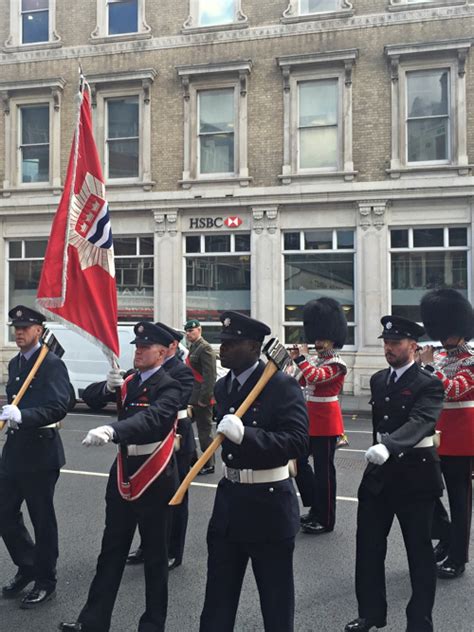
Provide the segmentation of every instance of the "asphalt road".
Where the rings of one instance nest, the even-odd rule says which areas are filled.
[[[104,494],[108,469],[114,458],[114,446],[85,449],[80,442],[88,429],[106,423],[106,416],[97,416],[80,410],[69,415],[64,424],[62,434],[67,456],[67,464],[59,480],[56,493],[56,507],[60,533],[60,550],[57,598],[34,611],[19,610],[17,601],[0,599],[0,632],[54,632],[60,620],[74,620],[83,605],[94,571],[103,529],[104,511]],[[371,442],[370,423],[368,419],[346,417],[346,426],[350,440],[350,448],[337,451],[338,483],[337,525],[334,533],[317,536],[298,534],[295,557],[296,601],[295,632],[342,632],[346,622],[358,615],[354,589],[355,531],[357,505],[356,494],[364,466],[363,453]],[[199,479],[192,489],[190,497],[190,521],[183,565],[170,573],[170,593],[167,626],[168,632],[192,632],[198,630],[206,577],[206,529],[214,497],[214,489],[219,478],[217,474]],[[463,578],[453,581],[439,580],[434,615],[436,632],[474,632],[474,565],[470,564]],[[407,563],[399,528],[395,521],[391,534],[387,562],[387,583],[389,606],[387,632],[403,632],[405,628],[405,609],[410,593]],[[126,567],[111,626],[113,632],[134,632],[144,604],[144,583],[142,567]],[[245,579],[235,632],[261,632],[263,628],[255,582],[249,569]],[[4,546],[0,544],[0,585],[10,579],[15,571]]]

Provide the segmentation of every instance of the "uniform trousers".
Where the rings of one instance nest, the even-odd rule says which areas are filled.
[[[207,541],[208,547],[208,567],[205,600],[200,622],[200,632],[233,632],[243,579],[250,558],[259,594],[265,632],[294,632],[294,611],[295,605],[293,571],[293,556],[295,540],[291,538],[272,542],[237,542],[208,531]]]
[[[175,559],[177,563],[182,563],[189,513],[188,504],[188,493],[186,493],[181,504],[171,507],[171,528],[169,544],[169,557]],[[179,481],[182,482],[189,471],[193,453],[183,454],[179,451],[175,453],[177,465]]]
[[[296,482],[301,495],[303,506],[311,506],[311,511],[316,521],[330,530],[334,530],[336,510],[336,472],[334,462],[337,439],[337,436],[310,436],[310,454],[313,458],[314,470],[310,466],[307,458],[298,461]]]
[[[118,491],[116,476],[116,464],[114,464],[109,477],[106,494],[106,509],[105,528],[95,576],[90,587],[87,601],[78,618],[84,632],[107,632],[110,628],[112,612],[121,581],[126,561],[137,524],[140,532],[144,554],[145,592],[146,610],[139,620],[138,632],[161,632],[165,630],[168,596],[168,537],[170,509],[167,504],[168,499],[163,497],[163,493],[158,493],[159,479],[148,488],[141,497],[134,501],[123,500]]]
[[[446,485],[451,519],[451,523],[441,500],[438,500],[435,507],[432,537],[448,543],[449,547],[448,552],[449,560],[458,565],[462,565],[469,560],[469,547],[472,513],[472,476],[474,457],[466,456],[441,456],[441,468]]]
[[[212,406],[198,406],[197,404],[193,406],[193,419],[196,423],[200,448],[203,453],[212,442],[212,428],[213,410]],[[215,466],[215,459],[214,455],[207,461],[207,466]]]
[[[59,470],[48,470],[8,475],[0,465],[0,533],[12,560],[21,573],[32,577],[39,588],[49,590],[56,586],[56,564],[58,556],[58,530],[53,501],[55,486],[59,476]],[[25,500],[34,530],[35,543],[32,539],[24,524],[20,508]]]
[[[395,515],[399,521],[407,553],[412,592],[406,611],[407,619],[407,632],[429,632],[433,631],[432,616],[436,586],[436,566],[431,539],[431,530],[435,498],[415,499],[395,497],[383,490],[379,495],[359,491],[359,501],[357,518],[356,591],[360,617],[371,619],[379,623],[386,621],[387,609],[385,575],[385,560],[387,548],[387,540]]]

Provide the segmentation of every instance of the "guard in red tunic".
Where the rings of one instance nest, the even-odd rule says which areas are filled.
[[[342,389],[347,369],[346,364],[339,355],[338,350],[343,347],[347,334],[347,321],[339,303],[331,298],[324,297],[307,302],[303,312],[305,337],[307,341],[315,344],[317,355],[314,359],[308,357],[308,345],[301,345],[290,353],[301,373],[300,382],[303,388],[307,405],[309,418],[310,454],[313,458],[314,472],[306,458],[298,462],[298,472],[296,480],[304,506],[310,506],[309,513],[301,517],[302,530],[306,533],[317,534],[333,531],[335,523],[336,503],[336,475],[334,459],[338,437],[344,433],[343,420],[338,396]]]
[[[441,289],[427,293],[421,301],[421,313],[426,330],[432,340],[440,340],[443,346],[442,351],[437,351],[431,346],[425,346],[420,354],[425,367],[441,379],[445,392],[445,402],[436,428],[441,432],[439,451],[442,470],[447,489],[451,518],[451,523],[440,500],[435,508],[433,538],[441,540],[435,548],[436,560],[441,563],[438,567],[438,577],[448,579],[459,577],[464,571],[468,556],[472,510],[472,475],[474,459],[474,352],[467,342],[474,334],[474,316],[471,304],[458,292],[452,289]]]

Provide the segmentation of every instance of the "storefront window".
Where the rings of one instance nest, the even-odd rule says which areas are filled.
[[[115,264],[118,301],[118,322],[136,322],[142,320],[153,320],[154,314],[153,302],[154,274],[153,243],[153,237],[114,237]]]

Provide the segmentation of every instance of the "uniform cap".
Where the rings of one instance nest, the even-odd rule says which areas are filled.
[[[156,325],[157,326],[163,329],[169,333],[173,338],[174,340],[181,341],[184,335],[171,327],[161,322],[157,322]]]
[[[10,322],[8,324],[13,326],[24,327],[37,324],[42,326],[46,319],[44,315],[37,311],[22,305],[18,305],[10,310],[8,314],[10,318]]]
[[[383,331],[379,338],[390,340],[400,340],[408,338],[416,341],[425,334],[425,329],[415,322],[400,316],[390,315],[386,315],[381,318],[381,323],[383,326]]]
[[[130,344],[150,345],[159,344],[167,347],[175,340],[169,332],[153,323],[147,321],[143,321],[136,324],[134,328],[135,338]]]
[[[303,309],[303,318],[305,337],[307,342],[312,343],[317,340],[331,340],[337,348],[342,348],[347,338],[347,320],[340,304],[335,300],[329,297],[320,297],[322,298],[312,300],[306,303]]]
[[[262,343],[265,337],[271,333],[270,328],[264,323],[239,312],[233,311],[228,311],[221,313],[220,318],[223,327],[220,333],[221,340],[254,340]]]
[[[184,330],[187,331],[187,330],[196,328],[201,326],[199,321],[196,319],[192,319],[187,321],[186,322],[184,325]]]
[[[474,314],[473,309],[469,301],[459,292],[453,289],[440,289],[430,291],[424,295],[421,301],[421,319],[431,340],[444,340],[449,337],[455,335],[470,340],[474,335]]]

